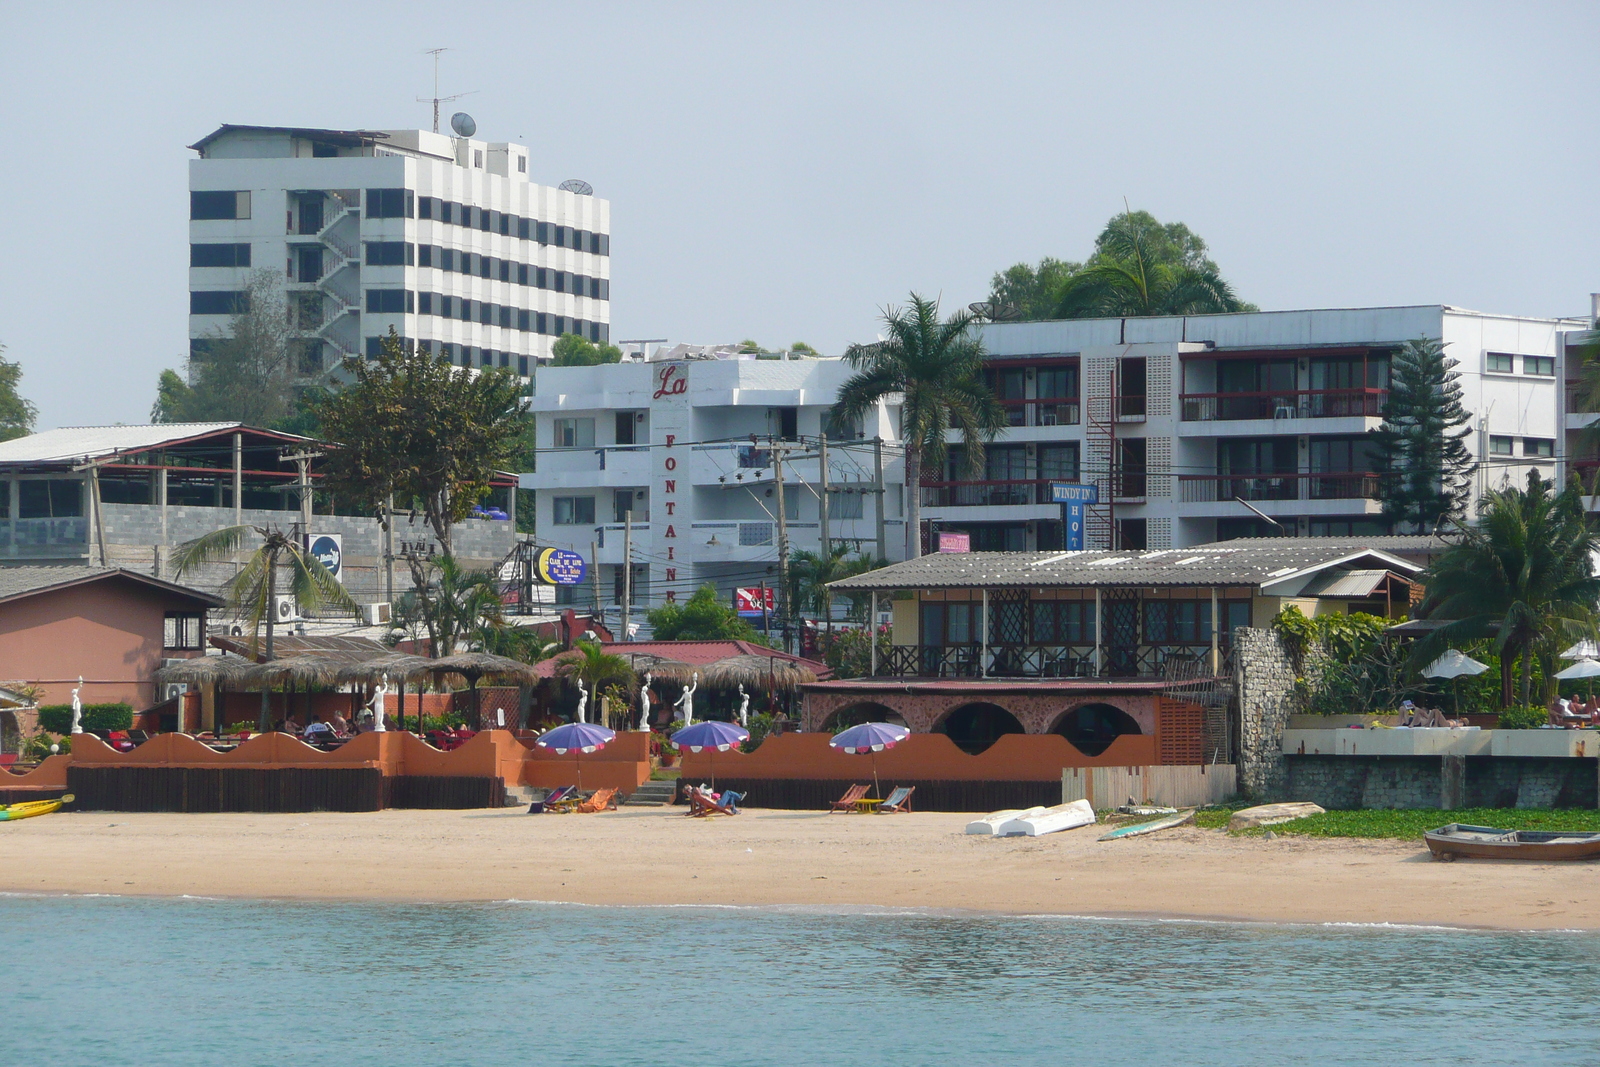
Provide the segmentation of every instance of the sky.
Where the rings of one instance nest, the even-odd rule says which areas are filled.
[[[804,341],[831,355],[877,335],[878,315],[912,291],[940,297],[948,311],[987,296],[991,275],[1018,261],[1085,258],[1104,223],[1126,203],[1197,231],[1240,296],[1266,309],[1442,303],[1511,315],[1584,315],[1600,285],[1599,96],[1600,4],[1055,3],[555,4],[92,4],[14,0],[0,7],[0,88],[9,161],[0,171],[0,342],[24,369],[23,392],[39,406],[39,427],[147,421],[160,370],[181,367],[187,338],[187,146],[223,123],[379,129],[429,126],[433,48],[443,47],[441,92],[462,92],[483,138],[529,143],[535,181],[583,178],[612,203],[613,336],[710,343],[752,338],[771,348]]]

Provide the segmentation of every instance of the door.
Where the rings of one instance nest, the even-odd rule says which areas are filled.
[[[1107,668],[1105,673],[1114,677],[1132,677],[1137,675],[1139,630],[1138,623],[1138,599],[1131,591],[1106,590],[1102,607],[1105,614]]]

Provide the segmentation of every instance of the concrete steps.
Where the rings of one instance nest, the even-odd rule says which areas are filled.
[[[627,806],[666,806],[671,804],[678,788],[677,780],[653,781],[642,783],[637,790],[625,800]]]
[[[506,786],[504,806],[509,808],[514,807],[526,808],[535,800],[542,796],[544,791],[531,786]]]

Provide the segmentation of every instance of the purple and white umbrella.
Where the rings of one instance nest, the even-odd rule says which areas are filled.
[[[681,750],[685,748],[692,752],[725,752],[749,739],[749,731],[738,724],[711,720],[705,720],[686,727],[673,734],[669,741]],[[712,788],[715,789],[714,754],[708,757],[712,764]]]
[[[615,732],[599,724],[581,723],[568,723],[548,731],[535,740],[537,747],[550,749],[560,756],[573,750],[577,763],[578,786],[581,790],[581,754],[598,751],[615,738]]]
[[[907,727],[881,722],[868,722],[847,729],[834,736],[829,743],[830,747],[852,754],[872,754],[873,760],[874,785],[880,797],[882,793],[878,780],[876,753],[891,748],[908,737],[910,732]]]

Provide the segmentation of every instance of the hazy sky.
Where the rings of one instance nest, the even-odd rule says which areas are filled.
[[[180,364],[187,345],[187,146],[223,122],[356,128],[428,126],[429,48],[444,46],[443,92],[478,91],[457,105],[476,116],[481,137],[528,142],[536,181],[583,177],[613,203],[613,337],[664,337],[703,344],[751,337],[771,347],[804,340],[831,354],[875,334],[878,308],[918,289],[958,306],[983,297],[996,269],[1048,255],[1079,260],[1122,200],[1198,231],[1241,296],[1267,309],[1436,302],[1529,315],[1583,314],[1600,282],[1600,4],[1325,4],[746,4],[79,4],[10,2],[0,9],[0,81],[10,162],[0,171],[0,339],[25,369],[24,392],[40,406],[40,426],[147,421],[159,370]]]

